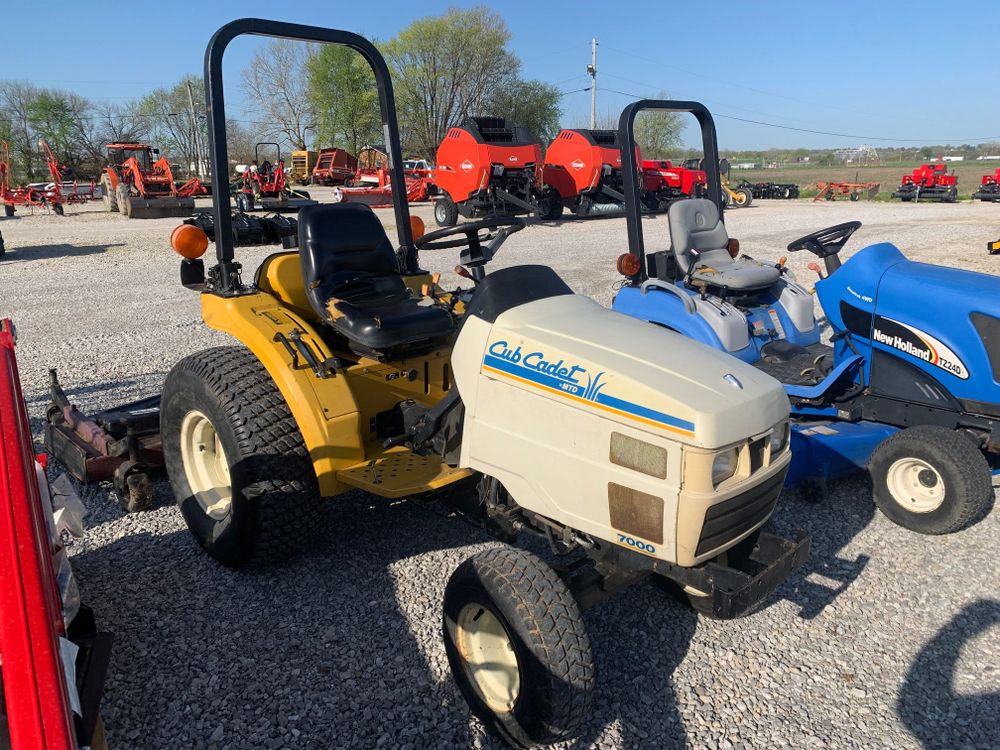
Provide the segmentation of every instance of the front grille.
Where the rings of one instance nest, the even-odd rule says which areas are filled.
[[[695,555],[702,555],[735,539],[767,518],[773,510],[779,496],[786,472],[781,471],[764,483],[753,488],[745,493],[712,506],[706,512],[705,520]]]

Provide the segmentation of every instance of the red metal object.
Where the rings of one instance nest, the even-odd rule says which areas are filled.
[[[361,186],[336,188],[333,195],[334,202],[348,202],[363,203],[373,207],[390,206],[393,201],[390,174],[387,169],[380,168],[374,171],[375,182],[362,182]],[[407,201],[411,203],[428,200],[431,193],[434,189],[433,174],[432,170],[406,170],[405,176]]]
[[[649,210],[661,210],[676,200],[691,197],[700,197],[707,189],[707,176],[703,170],[674,165],[670,160],[647,160],[640,161],[642,168],[642,200]]]
[[[20,750],[69,750],[76,747],[65,678],[61,664],[57,637],[63,630],[60,603],[53,572],[28,420],[16,366],[12,328],[9,320],[0,321],[0,612],[0,653],[11,746]]]
[[[564,204],[579,215],[589,214],[596,209],[600,211],[621,210],[624,203],[621,150],[618,144],[617,131],[603,130],[565,129],[559,133],[546,150],[542,176],[545,186],[556,191]]]
[[[814,185],[818,192],[812,201],[827,200],[833,201],[839,196],[848,196],[851,201],[858,201],[863,194],[872,199],[879,193],[881,183],[869,182],[862,183],[858,182],[818,182]]]
[[[358,159],[343,149],[333,148],[320,150],[316,164],[312,173],[312,180],[314,184],[329,185],[336,185],[343,184],[354,177],[358,169]]]
[[[194,208],[194,201],[190,194],[184,195],[179,194],[169,162],[163,157],[153,160],[156,153],[147,143],[113,143],[107,145],[109,163],[102,175],[102,187],[115,200],[121,193],[121,199],[117,200],[118,210],[123,211],[128,218],[157,218],[188,215]]]
[[[947,202],[955,202],[957,198],[957,175],[947,173],[947,165],[943,163],[928,163],[914,169],[911,174],[902,176],[900,187],[893,193],[893,198],[899,198],[905,202],[923,199]]]
[[[972,199],[978,199],[987,202],[995,202],[1000,201],[1000,167],[993,173],[982,176],[980,188],[972,195]]]
[[[53,179],[52,187],[40,189],[36,187],[22,186],[12,189],[9,184],[11,169],[9,146],[6,141],[0,141],[0,201],[4,204],[6,216],[13,216],[16,205],[28,205],[33,207],[50,208],[61,216],[63,212],[63,199],[61,194],[62,176],[57,162],[45,141],[41,139],[40,144],[47,153],[48,168]]]

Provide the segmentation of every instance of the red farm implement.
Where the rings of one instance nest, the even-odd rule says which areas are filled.
[[[846,197],[853,201],[858,201],[863,195],[869,199],[874,199],[880,190],[880,183],[870,182],[817,182],[814,186],[818,193],[813,197],[813,201],[825,200],[832,201],[840,197]]]
[[[564,206],[579,216],[598,214],[618,213],[623,210],[624,202],[621,154],[616,130],[603,130],[565,129],[560,132],[546,150],[542,179],[545,188],[558,194],[559,202],[555,205],[549,218],[557,218]]]
[[[320,151],[311,176],[311,183],[321,185],[342,185],[355,176],[358,169],[358,159],[343,149],[337,148],[328,148]]]
[[[707,191],[707,177],[705,171],[700,168],[694,168],[700,160],[692,160],[693,166],[676,166],[669,160],[642,160],[642,200],[646,208],[652,211],[666,210],[672,202],[689,197],[703,197]]]
[[[95,631],[93,615],[86,607],[65,604],[55,575],[56,561],[53,557],[52,500],[41,459],[36,457],[14,354],[14,332],[9,319],[0,321],[0,613],[0,664],[5,712],[0,727],[0,747],[22,750],[73,750],[84,747],[106,750],[99,714],[101,695],[110,655],[112,635]],[[76,667],[67,672],[67,663]]]
[[[203,194],[204,188],[196,178],[177,188],[168,160],[162,157],[154,159],[160,153],[144,143],[113,143],[107,145],[108,163],[101,177],[104,205],[108,211],[121,213],[128,218],[158,218],[190,215],[194,208],[194,195]]]
[[[541,147],[527,128],[509,125],[502,117],[471,117],[447,132],[437,151],[435,174],[439,195],[435,203],[435,220],[441,226],[453,226],[459,214],[467,218],[479,216],[510,216],[520,214],[534,214],[543,219],[555,218],[563,206],[558,194],[552,189],[542,191],[541,175],[543,161]]]
[[[258,206],[264,211],[296,211],[303,206],[315,204],[308,192],[291,188],[288,184],[286,170],[279,143],[257,143],[255,149],[255,159],[243,173],[241,186],[235,191],[235,200],[237,208],[242,212],[250,212],[256,210]],[[261,159],[261,147],[274,147],[275,160]]]
[[[985,175],[981,178],[981,186],[972,196],[973,200],[977,199],[986,202],[995,202],[1000,201],[1000,167],[994,173]]]
[[[62,194],[63,176],[58,162],[44,140],[39,140],[39,146],[46,152],[47,164],[52,182],[43,186],[22,186],[14,188],[10,187],[11,163],[8,142],[0,141],[0,199],[3,203],[5,216],[13,216],[18,205],[50,209],[58,215],[64,215],[63,203],[76,201],[64,199]]]
[[[905,202],[917,201],[921,199],[952,203],[956,201],[958,193],[956,175],[947,173],[947,165],[943,163],[929,163],[914,169],[911,174],[902,176],[900,187],[892,194],[892,198],[898,198]]]

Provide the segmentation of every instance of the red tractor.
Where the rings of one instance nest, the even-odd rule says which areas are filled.
[[[254,211],[258,205],[265,211],[296,211],[303,206],[315,204],[307,191],[293,189],[288,185],[284,162],[281,153],[279,143],[257,143],[255,149],[255,158],[251,165],[243,172],[241,185],[235,192],[235,200],[238,210],[244,213]],[[260,158],[261,147],[274,147],[276,154],[274,162]]]
[[[892,198],[898,198],[905,202],[917,201],[921,199],[952,203],[957,202],[957,176],[948,173],[946,164],[942,163],[923,164],[910,174],[903,176],[900,187],[892,194]]]
[[[508,216],[520,214],[534,214],[543,219],[556,218],[563,208],[561,198],[555,190],[542,188],[542,150],[528,129],[509,125],[503,118],[487,117],[469,117],[461,125],[451,128],[438,148],[435,171],[438,196],[435,202],[434,213],[437,224],[443,227],[454,226],[459,214],[467,218],[478,216]]]
[[[690,197],[703,197],[707,191],[707,175],[702,169],[686,166],[676,166],[669,160],[647,160],[640,161],[642,168],[642,200],[647,209],[654,211],[666,210],[673,201]]]
[[[558,134],[546,151],[542,177],[545,188],[558,194],[560,200],[553,205],[549,218],[558,218],[565,206],[578,215],[617,213],[623,210],[624,201],[621,152],[618,143],[618,133],[614,130],[565,129]]]
[[[343,184],[354,176],[358,168],[358,160],[345,150],[338,148],[330,148],[320,150],[310,181],[314,184],[333,186]]]
[[[981,186],[972,196],[973,200],[978,199],[987,202],[995,202],[1000,201],[1000,167],[992,174],[984,175],[981,180]]]
[[[194,196],[207,192],[196,178],[177,188],[169,162],[163,157],[159,157],[159,151],[144,143],[113,143],[107,145],[108,165],[103,171],[101,181],[105,208],[110,212],[120,212],[128,218],[150,218],[181,217],[190,215],[194,208]]]

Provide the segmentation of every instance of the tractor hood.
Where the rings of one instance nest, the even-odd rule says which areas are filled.
[[[788,415],[789,403],[779,382],[735,358],[667,330],[609,310],[584,296],[565,294],[519,305],[500,314],[492,325],[479,320],[463,329],[453,358],[459,390],[467,397],[463,380],[471,383],[477,374],[546,395],[570,408],[585,410],[636,429],[662,435],[666,433],[680,442],[707,448],[718,448],[766,431]]]

